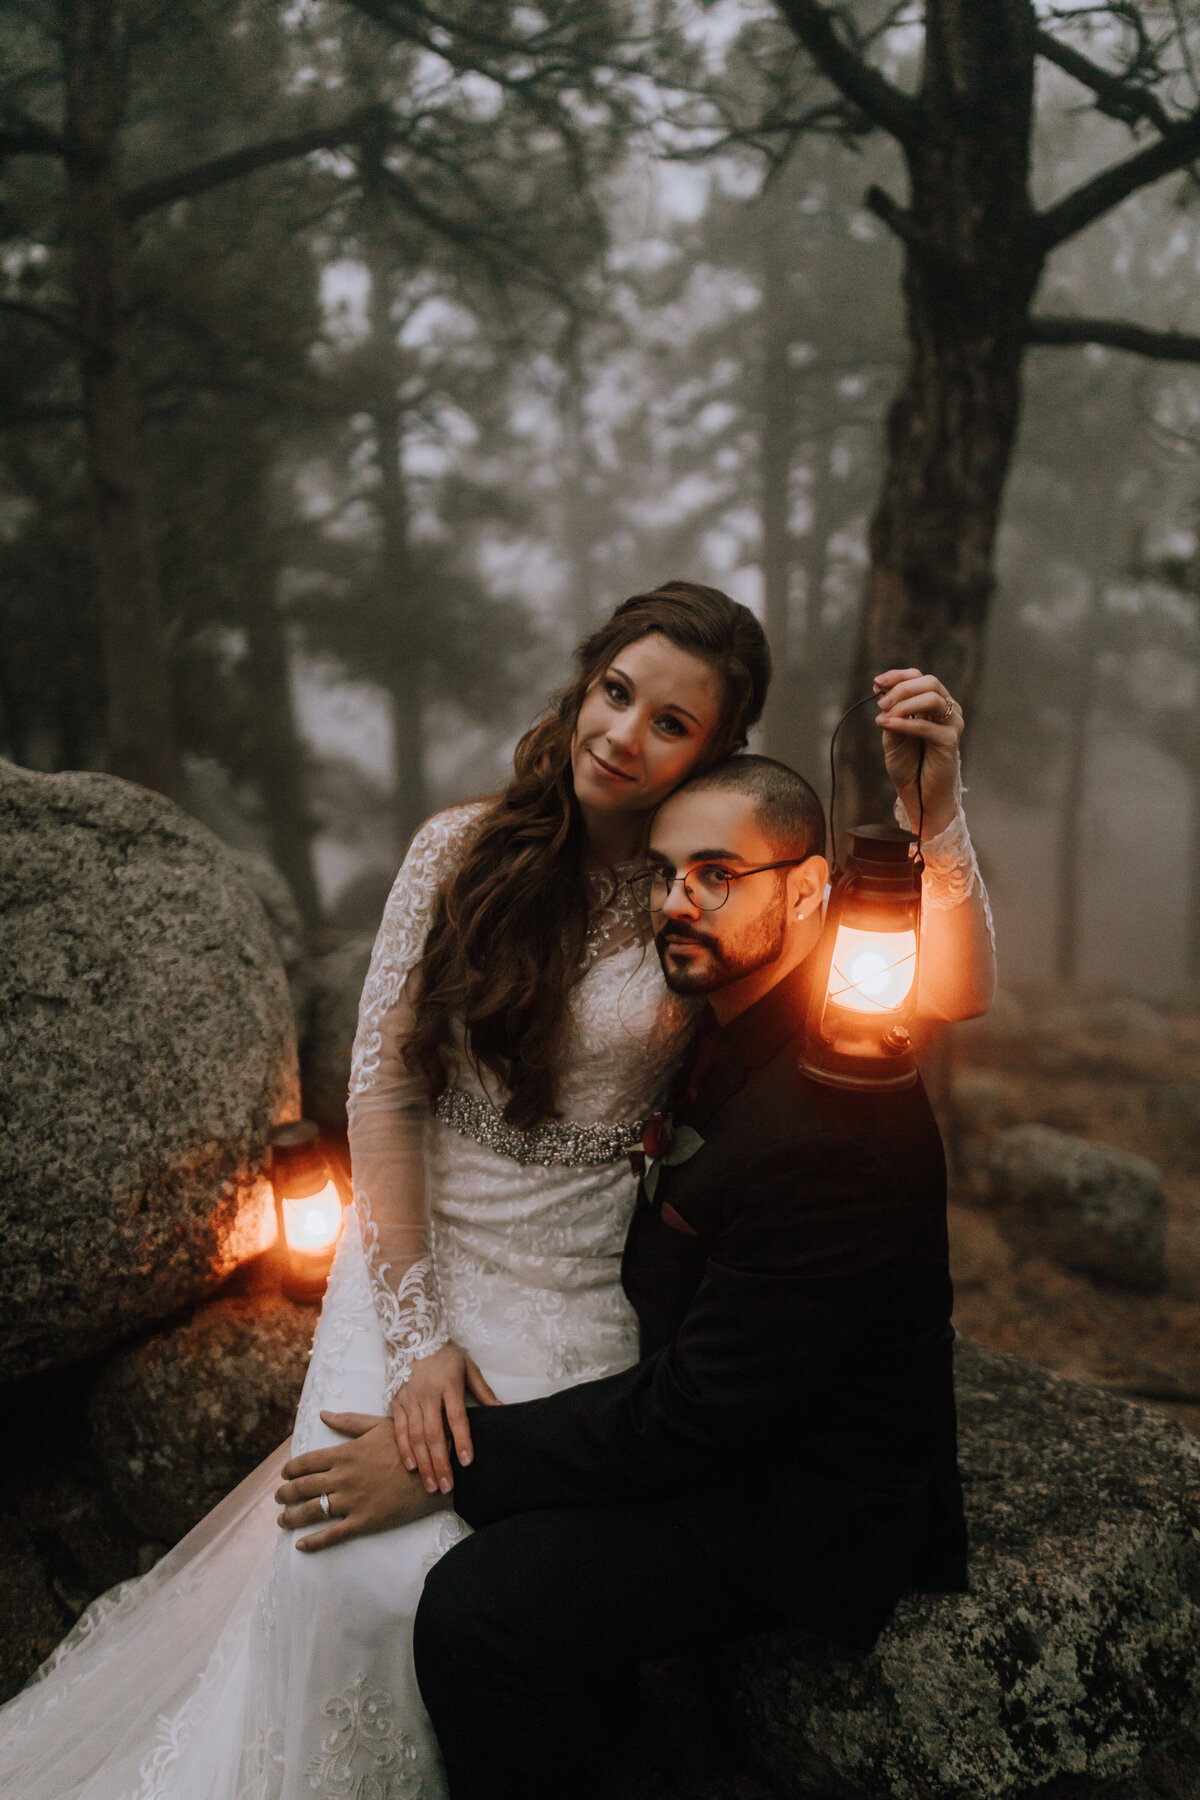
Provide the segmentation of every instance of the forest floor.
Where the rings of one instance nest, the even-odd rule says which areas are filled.
[[[1003,996],[990,1018],[954,1028],[929,1060],[927,1080],[946,1135],[952,1166],[950,1223],[956,1328],[981,1343],[1018,1354],[1068,1377],[1101,1385],[1158,1408],[1200,1437],[1200,1009],[1166,1011],[1132,1000],[1074,998],[1042,989]],[[1005,1126],[1034,1121],[1149,1157],[1162,1171],[1167,1210],[1166,1286],[1151,1294],[1105,1285],[1034,1255],[1002,1234],[988,1206],[986,1167],[989,1142]]]

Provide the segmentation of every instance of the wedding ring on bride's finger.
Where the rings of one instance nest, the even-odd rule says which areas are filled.
[[[329,1493],[323,1492],[319,1498],[319,1506],[323,1519],[327,1522],[331,1520],[333,1516],[331,1507]]]
[[[944,710],[938,722],[944,725],[949,723],[953,717],[956,707],[956,702],[951,698],[947,696]]]

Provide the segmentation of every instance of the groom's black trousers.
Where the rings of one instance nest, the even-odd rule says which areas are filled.
[[[775,1621],[708,1561],[665,1501],[630,1506],[530,1511],[490,1525],[453,1547],[429,1573],[415,1623],[416,1670],[421,1692],[442,1746],[452,1800],[598,1800],[607,1793],[620,1707],[613,1701],[623,1676],[641,1662],[704,1649]]]

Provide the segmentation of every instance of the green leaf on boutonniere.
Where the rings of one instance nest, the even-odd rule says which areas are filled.
[[[653,1203],[662,1166],[677,1166],[689,1160],[704,1145],[704,1140],[696,1130],[688,1125],[672,1129],[669,1146],[661,1157],[649,1159],[642,1178],[647,1201]]]
[[[696,1130],[689,1126],[681,1126],[673,1132],[670,1147],[662,1159],[667,1166],[676,1166],[688,1160],[703,1146],[704,1140]]]

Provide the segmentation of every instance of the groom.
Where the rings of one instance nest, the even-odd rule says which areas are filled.
[[[666,981],[677,993],[708,996],[709,1022],[674,1104],[675,1158],[642,1183],[624,1254],[623,1281],[641,1326],[642,1359],[633,1369],[534,1401],[473,1412],[474,1460],[457,1468],[453,1507],[477,1530],[431,1569],[415,1624],[417,1675],[444,1754],[452,1800],[554,1800],[604,1794],[613,1687],[632,1664],[692,1650],[788,1619],[849,1649],[869,1647],[905,1588],[965,1589],[965,1536],[956,1464],[944,1163],[937,1129],[921,1086],[883,1093],[840,1090],[813,1081],[798,1066],[809,957],[820,938],[824,824],[815,794],[791,769],[743,754],[701,775],[664,802],[653,823],[645,890]],[[327,1541],[411,1519],[449,1503],[402,1467],[390,1421],[325,1415],[354,1440],[287,1465],[285,1525],[319,1525],[318,1495],[332,1489],[339,1520]]]

